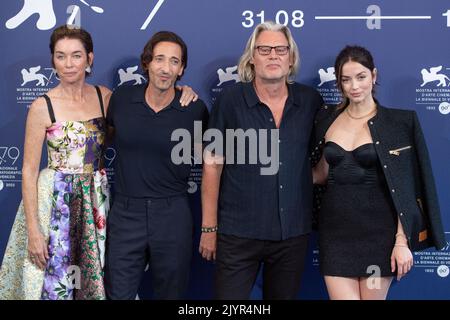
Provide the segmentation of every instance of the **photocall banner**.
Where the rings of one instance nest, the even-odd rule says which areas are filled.
[[[67,23],[78,25],[89,31],[93,35],[95,56],[92,75],[87,81],[93,84],[101,84],[113,89],[123,85],[134,85],[146,82],[138,59],[144,45],[154,32],[168,30],[178,33],[188,45],[189,59],[185,74],[179,83],[191,86],[210,107],[223,88],[238,81],[237,62],[254,27],[264,21],[271,20],[289,26],[299,46],[301,58],[300,70],[296,80],[316,88],[322,95],[326,103],[336,103],[340,100],[333,66],[336,54],[347,44],[357,44],[367,47],[373,54],[378,71],[377,99],[385,106],[416,110],[420,119],[430,154],[448,242],[450,238],[450,4],[447,0],[422,1],[418,0],[373,1],[331,0],[302,1],[298,0],[136,0],[130,1],[108,0],[10,0],[1,2],[0,19],[0,98],[0,260],[3,255],[21,196],[24,133],[27,110],[33,100],[58,84],[58,77],[52,67],[48,44],[51,32],[57,26]],[[448,244],[443,251],[428,250],[414,253],[414,266],[411,272],[399,282],[394,281],[387,299],[450,299],[450,249]],[[212,295],[212,278],[214,265],[201,259],[197,252],[201,220],[200,201],[201,167],[194,167],[188,185],[196,225],[189,297],[193,299],[210,299]],[[318,251],[315,232],[311,238],[304,278],[299,299],[328,299],[323,280],[318,270]],[[106,157],[110,181],[114,185],[114,173],[111,168],[115,155],[114,147],[109,147]],[[140,291],[140,298],[151,298],[150,279],[147,272]],[[262,296],[258,279],[251,297],[257,299]],[[42,166],[46,165],[45,149]]]

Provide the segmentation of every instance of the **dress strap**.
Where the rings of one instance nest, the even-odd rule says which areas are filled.
[[[47,106],[50,118],[52,122],[52,124],[56,122],[56,121],[52,105],[51,101],[48,95],[47,94],[43,94],[45,95],[42,95],[45,99],[47,103]]]
[[[95,88],[96,89],[100,104],[101,108],[101,110],[103,118],[105,118],[104,107],[102,96],[100,88],[96,85]]]

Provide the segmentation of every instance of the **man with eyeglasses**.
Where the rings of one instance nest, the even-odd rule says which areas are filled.
[[[221,131],[225,142],[224,151],[206,147],[202,185],[202,232],[199,251],[206,260],[216,259],[215,290],[215,299],[249,299],[260,268],[263,264],[263,299],[294,299],[298,295],[307,247],[307,241],[312,223],[312,180],[309,156],[309,144],[315,113],[324,104],[320,94],[312,88],[297,83],[292,80],[298,68],[299,56],[297,46],[288,28],[272,22],[266,22],[257,26],[247,43],[245,51],[239,61],[238,71],[242,82],[226,88],[216,102],[210,114],[209,128]],[[269,173],[262,171],[267,165],[262,156],[270,149],[270,157],[277,159],[277,170]],[[245,131],[244,146],[234,143],[239,137],[229,135],[229,129]],[[235,158],[248,160],[258,158],[257,162],[236,163]]]

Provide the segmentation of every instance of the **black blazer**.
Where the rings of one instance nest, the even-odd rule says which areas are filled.
[[[425,140],[415,111],[386,108],[379,105],[377,114],[367,121],[374,144],[379,159],[387,182],[394,205],[408,239],[409,247],[414,251],[421,250],[433,246],[441,250],[446,244],[432,169]],[[315,121],[315,128],[311,150],[311,159],[313,166],[320,160],[325,140],[325,133],[337,117],[344,109],[337,110],[336,106],[324,105],[317,114]],[[320,187],[316,197],[316,213],[320,208]]]

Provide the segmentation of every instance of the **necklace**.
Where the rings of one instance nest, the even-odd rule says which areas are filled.
[[[376,105],[375,108],[371,111],[365,115],[357,117],[352,115],[350,112],[348,107],[345,109],[349,117],[356,120],[362,119],[367,117],[375,113],[377,110]]]

